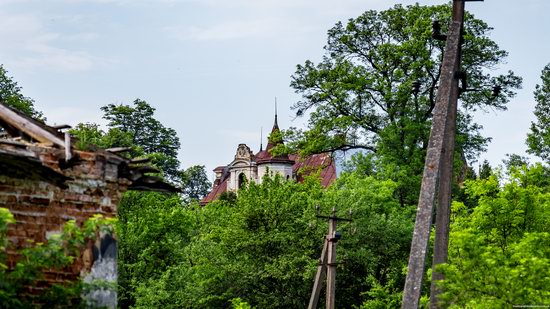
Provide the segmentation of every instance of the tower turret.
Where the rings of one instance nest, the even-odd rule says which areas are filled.
[[[265,174],[273,174],[278,173],[287,179],[293,178],[293,166],[295,161],[290,159],[287,154],[273,156],[272,152],[275,147],[281,145],[285,145],[278,125],[277,110],[276,108],[273,127],[269,136],[268,137],[268,143],[265,150],[259,152],[256,156],[256,163],[258,167],[258,177],[260,181]]]

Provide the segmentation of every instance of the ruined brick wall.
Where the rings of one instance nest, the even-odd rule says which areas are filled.
[[[32,171],[0,171],[0,207],[8,208],[18,222],[10,227],[8,233],[9,240],[18,247],[27,246],[29,238],[35,242],[45,242],[48,234],[60,231],[66,221],[74,219],[80,224],[88,218],[96,214],[101,214],[107,217],[112,217],[116,216],[117,203],[130,184],[130,180],[118,176],[121,157],[104,152],[74,152],[75,158],[71,164],[65,166],[62,150],[47,147],[31,146],[26,149],[35,153],[39,157],[42,164],[63,175],[73,179],[63,182],[68,187],[62,188],[59,184],[37,179],[32,176]],[[92,262],[91,250],[86,250],[73,266],[62,271],[46,273],[46,280],[50,283],[66,280],[73,280],[80,276],[82,270],[89,270]],[[12,268],[17,258],[13,252],[8,252],[8,267]]]

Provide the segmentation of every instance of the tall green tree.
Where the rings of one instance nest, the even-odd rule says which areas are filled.
[[[487,179],[493,174],[493,170],[488,160],[485,159],[481,165],[480,164],[479,173],[479,178],[482,179]]]
[[[445,43],[431,38],[432,19],[441,20],[443,33],[447,28],[446,21],[450,20],[450,5],[428,6],[416,5],[409,6],[397,5],[385,11],[368,11],[344,24],[340,22],[328,31],[328,39],[322,61],[316,64],[310,61],[298,66],[296,72],[292,77],[291,85],[303,98],[293,106],[298,116],[309,114],[309,126],[304,132],[296,131],[289,134],[293,141],[292,145],[305,153],[357,149],[374,154],[371,158],[376,161],[379,173],[398,181],[402,204],[413,203],[417,196],[438,85],[442,55]],[[504,75],[491,75],[487,69],[496,67],[503,63],[507,55],[488,35],[491,28],[484,22],[466,13],[462,68],[468,75],[468,88],[476,88],[481,90],[462,93],[458,118],[457,157],[474,158],[476,154],[484,149],[488,139],[479,134],[480,126],[472,121],[472,112],[479,109],[505,110],[507,102],[521,84],[521,79],[510,72]],[[502,90],[499,96],[491,97],[491,86],[499,85]]]
[[[20,111],[28,116],[32,117],[36,119],[44,121],[45,119],[40,111],[36,110],[34,106],[34,102],[31,98],[27,97],[22,94],[22,89],[13,78],[9,76],[7,71],[2,64],[0,66],[0,101],[4,104],[15,109]]]
[[[527,137],[527,142],[528,148],[527,152],[540,157],[548,163],[550,163],[550,63],[543,69],[541,77],[542,83],[536,86],[536,89],[534,93],[537,103],[535,107],[535,114],[537,121],[532,123],[530,132]]]
[[[130,105],[123,105],[110,104],[100,108],[104,113],[103,118],[108,121],[107,131],[102,130],[98,124],[92,123],[80,123],[69,132],[78,139],[77,147],[81,149],[87,149],[92,145],[102,148],[123,147],[131,148],[130,156],[135,157],[145,156],[150,158],[153,164],[160,168],[167,178],[175,182],[180,181],[179,161],[177,156],[180,145],[179,139],[174,129],[166,127],[154,117],[155,109],[143,100],[137,99]]]
[[[110,104],[102,107],[101,109],[104,113],[103,118],[107,120],[109,129],[106,136],[113,135],[117,138],[112,140],[112,146],[117,147],[138,146],[143,153],[152,156],[154,163],[160,167],[171,180],[176,180],[178,176],[179,161],[177,158],[177,154],[180,147],[180,141],[174,129],[166,127],[153,117],[156,110],[145,101],[136,98],[131,106],[122,104],[118,105],[114,104]],[[128,138],[131,145],[127,145]],[[141,154],[137,150],[136,155]],[[120,138],[121,135],[127,138]]]
[[[181,171],[181,186],[183,191],[183,195],[190,201],[197,201],[201,199],[208,194],[212,187],[212,185],[208,179],[204,165],[195,165]]]

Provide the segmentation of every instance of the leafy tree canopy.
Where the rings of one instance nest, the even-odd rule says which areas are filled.
[[[155,109],[143,100],[136,99],[132,106],[121,104],[110,104],[101,108],[104,113],[103,118],[108,121],[106,133],[95,123],[80,123],[70,131],[72,135],[78,138],[77,147],[81,149],[87,149],[91,144],[101,148],[122,147],[128,147],[132,149],[130,156],[135,157],[144,156],[152,159],[152,163],[161,169],[168,178],[173,181],[178,181],[180,174],[178,169],[180,163],[177,158],[180,142],[175,130],[166,127],[153,117]]]
[[[212,189],[212,185],[208,179],[206,171],[204,165],[195,165],[181,171],[181,186],[183,189],[183,194],[187,199],[196,201],[202,199]]]
[[[515,167],[515,168],[519,168],[523,166],[528,166],[529,164],[529,160],[527,157],[516,154],[506,154],[506,158],[502,160],[507,170],[510,170]]]
[[[113,139],[113,146],[138,146],[146,154],[155,154],[153,158],[155,162],[166,174],[170,179],[176,179],[178,174],[179,162],[177,158],[177,154],[180,147],[180,141],[174,129],[166,127],[153,117],[155,109],[145,101],[138,99],[133,101],[133,106],[121,104],[120,105],[110,104],[101,108],[104,113],[103,118],[107,120],[109,129],[108,135],[114,135],[118,138]],[[131,145],[126,144],[129,138]],[[118,137],[123,134],[123,138]]]
[[[13,79],[12,77],[8,76],[8,73],[2,65],[0,65],[0,100],[4,104],[15,109],[20,111],[29,116],[42,121],[46,121],[42,113],[42,112],[36,110],[34,106],[34,101],[30,98],[23,95],[21,91],[22,89]]]
[[[550,163],[550,63],[543,70],[541,75],[542,83],[536,86],[536,89],[534,93],[537,103],[535,109],[536,122],[532,122],[530,132],[527,137],[527,142],[528,148],[527,152],[540,157],[548,163]]]
[[[485,159],[481,165],[480,164],[479,174],[479,178],[482,179],[487,179],[493,174],[493,170],[488,160]]]
[[[404,203],[415,201],[420,180],[416,175],[421,175],[438,85],[442,55],[445,43],[431,38],[431,26],[433,18],[442,21],[442,32],[446,31],[446,21],[450,20],[450,5],[444,5],[427,7],[418,5],[408,6],[397,5],[385,11],[368,11],[345,24],[340,22],[328,31],[328,39],[323,60],[316,64],[310,61],[298,66],[296,72],[292,77],[291,85],[303,98],[293,106],[298,116],[309,114],[309,125],[306,131],[295,130],[285,133],[293,142],[289,145],[305,153],[358,149],[375,154],[371,159],[377,161],[378,172],[400,183]],[[489,69],[494,69],[504,62],[507,53],[488,37],[491,28],[484,22],[466,13],[462,66],[468,77],[468,87],[482,90],[462,93],[458,120],[457,150],[460,158],[471,159],[484,148],[488,140],[479,134],[481,126],[473,122],[471,112],[480,109],[505,110],[507,102],[521,84],[521,79],[510,72],[504,75],[492,75]],[[491,97],[491,88],[494,84],[503,88],[499,96]],[[419,82],[417,92],[412,90],[414,82]]]

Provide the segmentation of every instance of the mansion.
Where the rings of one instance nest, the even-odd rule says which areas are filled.
[[[214,169],[215,174],[215,178],[211,192],[199,202],[202,206],[218,198],[224,192],[235,192],[244,185],[245,182],[252,181],[256,183],[260,183],[266,174],[278,174],[288,180],[292,180],[302,182],[305,176],[319,171],[320,183],[325,187],[329,186],[336,178],[336,166],[330,154],[326,153],[316,154],[303,158],[295,154],[272,156],[272,149],[283,143],[277,121],[277,115],[275,115],[274,123],[266,149],[261,146],[259,152],[255,154],[246,144],[239,144],[233,161],[229,164],[225,166],[220,166]]]

